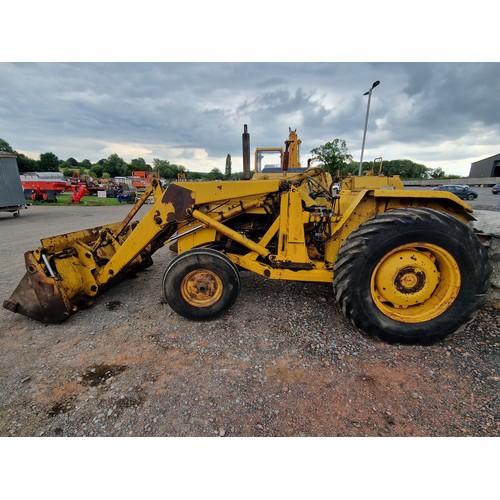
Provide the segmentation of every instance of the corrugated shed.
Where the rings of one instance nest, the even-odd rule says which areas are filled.
[[[474,178],[496,177],[500,177],[500,154],[497,154],[490,157],[471,163],[471,167],[469,177]]]
[[[17,164],[16,156],[9,153],[0,152],[0,210],[3,208],[21,205],[25,203],[24,195]]]

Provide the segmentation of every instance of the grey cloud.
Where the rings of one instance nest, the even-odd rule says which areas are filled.
[[[498,139],[500,116],[500,63],[271,63],[0,63],[0,136],[18,150],[45,152],[51,150],[56,154],[97,160],[103,142],[116,143],[153,144],[163,148],[204,148],[211,157],[240,154],[243,123],[249,124],[253,145],[282,145],[290,127],[298,129],[303,145],[303,155],[312,148],[338,137],[345,139],[353,154],[359,149],[368,99],[363,94],[375,80],[381,80],[372,97],[367,147],[377,148],[398,144],[403,151],[405,143],[413,151],[417,145],[429,152],[442,141],[463,141],[480,129]],[[460,145],[465,155],[473,150],[467,142]],[[83,147],[68,154],[69,148],[80,143]]]

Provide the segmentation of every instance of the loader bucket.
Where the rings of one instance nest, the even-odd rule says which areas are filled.
[[[150,237],[146,229],[129,238],[139,223],[129,223],[141,205],[136,205],[123,221],[41,239],[42,246],[24,254],[26,273],[10,297],[3,302],[3,307],[11,311],[44,323],[61,323],[80,310],[91,305],[94,297],[113,286],[128,276],[151,265],[151,254],[159,247],[152,244],[154,238],[159,232],[157,223],[153,226],[150,221],[156,214],[148,212],[145,218],[153,233]],[[118,256],[118,262],[112,260]]]
[[[11,311],[45,323],[59,323],[67,319],[71,313],[64,301],[59,290],[52,280],[38,271],[35,267],[27,265],[28,271],[24,276],[12,294],[11,297],[3,302],[3,307]],[[29,253],[25,255],[28,265]]]

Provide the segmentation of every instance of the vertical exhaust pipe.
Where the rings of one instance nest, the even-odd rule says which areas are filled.
[[[248,131],[246,123],[244,126],[244,131],[242,135],[243,160],[243,180],[249,180],[251,176],[250,167],[250,135]]]

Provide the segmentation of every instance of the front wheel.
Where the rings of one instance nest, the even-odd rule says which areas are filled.
[[[344,312],[354,324],[372,336],[394,342],[419,343],[427,344],[451,334],[474,318],[480,308],[484,305],[490,282],[491,268],[486,250],[469,227],[449,215],[428,208],[408,208],[386,212],[363,223],[347,238],[340,250],[334,268],[334,293]]]
[[[212,249],[204,248],[198,248],[184,252],[173,259],[168,266],[163,276],[163,290],[166,301],[175,312],[189,319],[196,320],[207,320],[212,319],[220,315],[230,307],[236,300],[241,287],[239,273],[234,263],[222,253]]]
[[[473,200],[475,199],[475,195],[471,194],[470,193],[467,197],[467,200]]]

